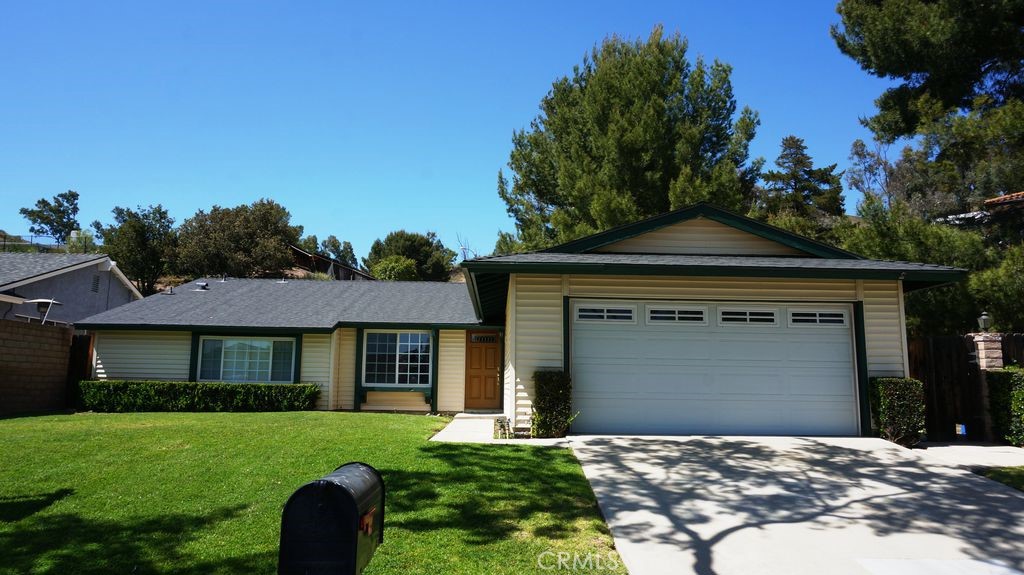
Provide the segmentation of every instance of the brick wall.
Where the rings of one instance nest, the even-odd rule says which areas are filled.
[[[0,320],[0,415],[62,409],[66,407],[67,375],[70,347],[73,332],[72,328],[27,323],[13,320]]]

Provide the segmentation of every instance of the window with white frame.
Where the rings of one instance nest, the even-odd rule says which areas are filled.
[[[198,380],[204,381],[292,383],[295,363],[295,338],[227,337],[203,336],[200,340],[200,353],[198,369]]]
[[[817,325],[843,327],[847,325],[846,313],[842,311],[790,310],[790,326],[811,325]]]
[[[364,375],[363,383],[367,385],[430,385],[431,336],[429,332],[389,331],[371,331],[364,334]]]
[[[775,310],[734,309],[719,308],[719,325],[738,324],[765,325],[774,326],[777,322]]]
[[[686,324],[707,325],[706,313],[707,315],[707,308],[702,306],[678,306],[659,304],[657,305],[649,305],[646,307],[647,315],[647,323],[651,325],[660,325],[686,323]]]
[[[576,306],[576,321],[584,321],[635,322],[635,307],[623,305],[607,306],[587,303],[589,304],[581,304]]]

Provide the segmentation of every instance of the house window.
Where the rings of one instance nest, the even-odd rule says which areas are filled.
[[[846,313],[841,311],[825,311],[795,310],[790,312],[790,326],[817,325],[842,327],[847,325]]]
[[[601,306],[589,304],[583,304],[576,307],[576,321],[585,321],[634,322],[635,307],[631,306]]]
[[[775,310],[751,310],[729,309],[720,309],[719,314],[719,322],[721,325],[734,324],[742,324],[765,325],[767,326],[776,325],[776,314]]]
[[[430,385],[431,365],[431,336],[429,332],[387,331],[374,331],[365,333],[364,348],[364,385]]]
[[[255,382],[292,383],[295,363],[295,338],[219,337],[204,337],[200,341],[200,352],[198,376],[199,381]]]

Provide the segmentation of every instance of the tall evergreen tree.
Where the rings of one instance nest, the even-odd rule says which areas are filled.
[[[791,135],[783,138],[781,145],[781,153],[775,161],[777,170],[769,170],[762,176],[765,184],[756,207],[770,215],[786,213],[818,221],[823,217],[838,217],[844,214],[844,198],[842,192],[841,173],[836,174],[837,163],[821,168],[815,168],[803,139]]]
[[[383,240],[375,240],[370,249],[368,256],[363,259],[363,266],[373,274],[382,273],[389,279],[398,280],[448,281],[457,254],[443,244],[433,231],[423,234],[400,230],[389,233]],[[414,274],[409,273],[409,264],[407,259],[415,263]],[[377,267],[386,261],[386,265],[381,268]]]
[[[759,122],[756,113],[746,107],[738,113],[730,79],[731,67],[718,61],[709,65],[699,58],[693,63],[686,59],[687,43],[678,34],[665,38],[659,25],[646,41],[630,42],[614,36],[595,47],[571,75],[556,80],[540,104],[541,111],[526,130],[515,131],[509,163],[511,182],[499,172],[498,193],[516,223],[516,235],[502,234],[495,251],[503,252],[546,247],[703,200],[743,212],[749,208],[762,161],[749,159],[748,147]]]

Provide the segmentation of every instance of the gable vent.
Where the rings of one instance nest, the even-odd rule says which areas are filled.
[[[98,274],[94,274],[92,278],[91,287],[91,292],[95,293],[99,293],[100,285],[100,277]]]

